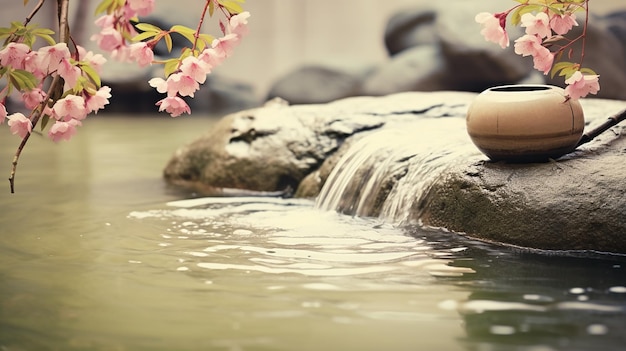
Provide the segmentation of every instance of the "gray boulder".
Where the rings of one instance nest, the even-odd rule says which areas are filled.
[[[450,92],[424,93],[415,92],[379,97],[360,97],[344,99],[330,104],[289,106],[277,101],[263,107],[226,116],[210,132],[178,150],[165,168],[164,175],[168,182],[193,188],[204,193],[213,194],[234,188],[240,191],[287,196],[295,192],[296,196],[324,198],[329,186],[329,175],[347,155],[362,147],[383,150],[375,155],[376,163],[363,158],[364,167],[358,167],[345,176],[354,178],[357,185],[347,186],[333,209],[348,214],[389,218],[400,224],[441,227],[482,240],[529,248],[549,250],[592,250],[626,254],[626,237],[620,234],[626,230],[626,163],[622,162],[626,154],[626,126],[618,126],[556,161],[536,164],[492,163],[474,149],[464,131],[464,115],[475,94]],[[378,143],[366,144],[370,138],[411,125],[419,126],[421,136],[444,131],[443,147],[426,152],[403,139],[379,138]],[[626,108],[626,101],[582,99],[589,128]],[[468,148],[445,167],[423,167],[424,162],[445,158],[458,140]],[[389,202],[401,197],[401,214],[389,215]],[[405,187],[416,181],[415,173],[426,171],[427,177],[419,178],[419,191]],[[370,201],[359,200],[366,191],[371,193]]]
[[[306,65],[289,72],[274,82],[270,88],[267,99],[280,98],[285,100],[292,104],[312,104],[328,102],[348,97],[360,95],[361,89],[361,83],[365,72],[355,72],[345,69],[328,65],[317,64],[319,65]]]

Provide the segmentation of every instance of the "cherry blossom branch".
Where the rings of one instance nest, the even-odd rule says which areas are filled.
[[[19,145],[13,158],[11,170],[9,179],[11,193],[15,193],[15,176],[20,156],[32,133],[33,132],[28,132],[24,137]],[[34,129],[36,125],[37,125],[44,111],[45,106],[47,105],[49,99],[45,99],[40,105],[40,107],[34,111],[31,122]],[[55,75],[46,95],[47,97],[52,96],[53,93],[61,88],[61,81],[60,76],[56,76]]]
[[[197,28],[194,34],[194,40],[191,51],[194,52],[197,46],[197,43],[199,39],[201,31],[202,26],[203,26],[206,14],[207,11],[212,0],[207,0],[201,14]]]
[[[39,0],[38,4],[37,4],[31,12],[26,18],[24,24],[28,24],[32,19],[38,12],[41,8],[45,2],[47,0]]]
[[[32,128],[36,127],[52,95],[57,91],[62,88],[62,82],[59,75],[55,75],[45,96],[38,109],[33,110],[34,115],[29,116],[31,121]],[[67,42],[69,33],[69,28],[67,18],[68,16],[69,0],[59,0],[58,6],[59,26],[59,42]],[[9,179],[11,193],[15,193],[15,176],[19,160],[23,150],[27,143],[32,133],[33,132],[28,132],[22,139],[13,158]],[[44,2],[41,0],[40,4]]]

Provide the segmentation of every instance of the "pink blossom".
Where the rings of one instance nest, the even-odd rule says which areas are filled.
[[[58,119],[63,121],[67,121],[73,119],[81,120],[85,118],[88,112],[85,106],[85,101],[82,96],[72,95],[71,94],[59,100],[53,105],[53,109]]]
[[[4,47],[0,52],[0,65],[5,66],[10,66],[16,69],[24,69],[24,61],[27,56],[27,54],[31,51],[29,46],[25,44],[21,43],[17,43],[11,42]]]
[[[541,39],[535,35],[531,35],[527,34],[515,40],[515,44],[514,46],[516,54],[523,56],[535,56],[542,46],[541,43]]]
[[[599,76],[597,75],[583,75],[580,71],[576,71],[572,76],[565,80],[567,87],[565,88],[565,92],[569,97],[573,99],[577,99],[585,96],[590,93],[595,94],[600,90],[599,81],[598,82]]]
[[[542,72],[546,75],[550,72],[554,61],[554,54],[548,49],[542,46],[538,50],[533,56],[534,68]]]
[[[68,121],[56,121],[49,130],[48,135],[54,142],[59,142],[57,141],[64,140],[69,141],[76,133],[76,127],[81,125],[82,123],[75,119],[71,119]]]
[[[120,32],[118,32],[115,28],[111,27],[104,27],[99,33],[92,35],[91,40],[96,41],[99,48],[105,51],[110,52],[114,51],[123,45],[123,38]]]
[[[14,135],[18,135],[22,138],[26,137],[32,130],[32,124],[30,120],[21,113],[17,112],[7,117],[8,119],[8,125],[12,134]]]
[[[531,13],[526,13],[521,16],[521,26],[526,28],[526,34],[539,36],[541,38],[550,37],[552,32],[550,26],[549,22],[549,18],[547,14],[543,12],[539,12],[536,16]]]
[[[38,56],[41,67],[46,69],[44,70],[49,73],[56,71],[62,59],[69,59],[71,55],[66,43],[59,43],[52,46],[47,46],[42,48],[38,50]]]
[[[239,38],[236,34],[231,33],[226,35],[222,38],[214,39],[212,43],[212,48],[216,51],[218,55],[222,56],[227,57],[231,55],[233,51],[235,46],[238,44]]]
[[[154,58],[154,54],[151,48],[144,42],[138,42],[130,45],[129,50],[129,55],[130,59],[135,61],[140,67],[144,67],[151,64]]]
[[[551,17],[550,22],[550,26],[555,33],[559,35],[563,35],[570,31],[573,26],[578,26],[576,19],[576,17],[574,13],[570,14],[566,14],[562,15],[555,14]]]
[[[205,62],[193,56],[187,56],[182,62],[180,69],[182,73],[193,78],[197,82],[201,84],[205,82],[207,74],[210,73],[209,65]]]
[[[127,0],[128,3],[130,8],[134,11],[136,11],[139,16],[147,16],[153,12],[155,4],[155,0]]]
[[[80,68],[72,64],[69,60],[64,58],[61,61],[57,70],[57,73],[64,79],[66,88],[70,89],[76,86],[79,77],[81,76],[82,72]]]
[[[191,114],[191,110],[185,101],[181,98],[177,96],[169,96],[157,102],[156,105],[159,106],[159,111],[165,111],[169,113],[171,117],[175,117],[179,116],[183,113]]]
[[[201,54],[198,57],[198,59],[204,62],[208,65],[208,69],[211,69],[219,65],[225,60],[225,56],[221,56],[215,49],[211,48],[206,48],[208,49],[203,50]]]
[[[94,95],[87,96],[85,104],[87,111],[87,113],[96,112],[101,109],[103,109],[105,105],[109,104],[109,100],[108,100],[111,96],[111,91],[110,87],[106,86],[102,86]]]
[[[24,60],[24,69],[27,71],[32,73],[36,78],[40,80],[44,78],[47,74],[47,72],[44,72],[41,67],[41,63],[39,57],[39,53],[36,51],[32,51],[27,54]]]
[[[234,33],[240,38],[246,35],[249,31],[247,26],[248,22],[248,18],[250,17],[250,13],[246,11],[247,12],[242,12],[238,14],[231,17],[229,21],[229,33]]]
[[[107,60],[103,55],[99,54],[95,54],[91,51],[88,51],[83,47],[79,45],[77,49],[79,60],[86,62],[98,73],[102,72],[101,71],[101,67],[105,64]]]
[[[475,15],[475,21],[483,26],[483,28],[480,33],[484,36],[485,40],[499,44],[503,48],[509,47],[509,39],[508,34],[505,29],[505,22],[506,16],[503,14],[492,14],[487,12],[483,12]]]
[[[2,103],[0,103],[0,124],[2,124],[6,118],[7,116],[7,111],[5,105]]]
[[[194,93],[200,88],[198,82],[191,77],[180,72],[179,73],[175,73],[169,76],[167,80],[168,88],[168,96],[176,95],[176,92],[182,96],[187,96],[194,97]]]
[[[96,19],[94,23],[101,28],[110,28],[114,27],[115,21],[116,21],[115,16],[111,15],[104,15]]]
[[[24,92],[21,97],[24,104],[27,109],[31,110],[38,106],[42,102],[43,102],[46,96],[45,92],[41,88],[37,88]]]
[[[168,92],[168,82],[163,79],[159,77],[151,78],[148,82],[150,86],[154,88],[160,93],[164,93]],[[175,93],[172,95],[176,95]]]

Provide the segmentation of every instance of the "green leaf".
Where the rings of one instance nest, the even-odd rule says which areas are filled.
[[[151,32],[158,33],[163,31],[162,29],[154,25],[147,23],[138,23],[134,26],[138,29],[144,32]]]
[[[587,75],[597,75],[597,73],[593,70],[589,68],[582,68],[579,70],[582,74]]]
[[[12,84],[19,90],[30,90],[34,89],[37,85],[37,80],[33,74],[27,71],[23,70],[16,69],[9,72],[9,78]]]
[[[168,52],[171,52],[172,50],[173,44],[172,39],[170,34],[166,34],[164,37],[166,45]]]
[[[573,67],[575,64],[571,62],[569,62],[563,61],[565,62],[559,62],[553,65],[550,75],[553,79],[556,74],[564,69]]]
[[[41,120],[40,128],[42,132],[44,130],[50,119],[50,116],[46,114],[44,114]]]
[[[97,15],[104,12],[108,14],[113,4],[113,0],[104,0],[100,2],[96,8],[94,15]]]
[[[193,44],[196,40],[195,35],[196,35],[196,31],[195,30],[185,26],[179,25],[175,25],[170,28],[170,32],[171,31],[178,33],[183,36],[189,41]]]
[[[137,42],[152,38],[158,35],[160,33],[150,32],[143,32],[139,34],[130,39],[132,40],[130,41]]]
[[[212,43],[215,38],[212,36],[208,34],[200,34],[199,37],[200,41],[203,42],[205,47],[211,46]],[[201,50],[205,49],[204,48],[203,46],[202,48],[198,48]]]
[[[86,74],[90,81],[94,83],[98,89],[101,85],[101,79],[99,75],[96,70],[89,65],[87,64],[86,64],[81,67],[82,71]]]
[[[511,16],[511,24],[515,25],[516,26],[520,24],[522,15],[536,11],[541,11],[545,8],[544,7],[543,5],[528,5],[519,7],[514,11]]]
[[[165,77],[168,77],[178,69],[179,62],[180,61],[176,58],[172,59],[169,59],[165,61],[164,66],[164,73]]]
[[[41,34],[37,36],[39,37],[48,43],[49,45],[54,46],[56,43],[55,39],[51,36],[46,34]]]
[[[231,14],[237,14],[243,12],[243,8],[242,7],[239,3],[243,3],[245,1],[239,0],[222,0],[218,2],[220,3],[220,5],[227,9]]]
[[[209,0],[209,13],[210,17],[212,17],[214,13],[215,7],[214,1],[213,0]]]

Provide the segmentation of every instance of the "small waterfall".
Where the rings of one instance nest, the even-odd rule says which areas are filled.
[[[363,137],[352,145],[331,172],[318,197],[316,207],[325,210],[334,210],[345,214],[363,217],[378,217],[391,223],[403,223],[418,215],[416,207],[423,200],[431,184],[443,171],[457,162],[478,153],[466,134],[464,120],[457,118],[423,118],[425,119],[390,126]]]

